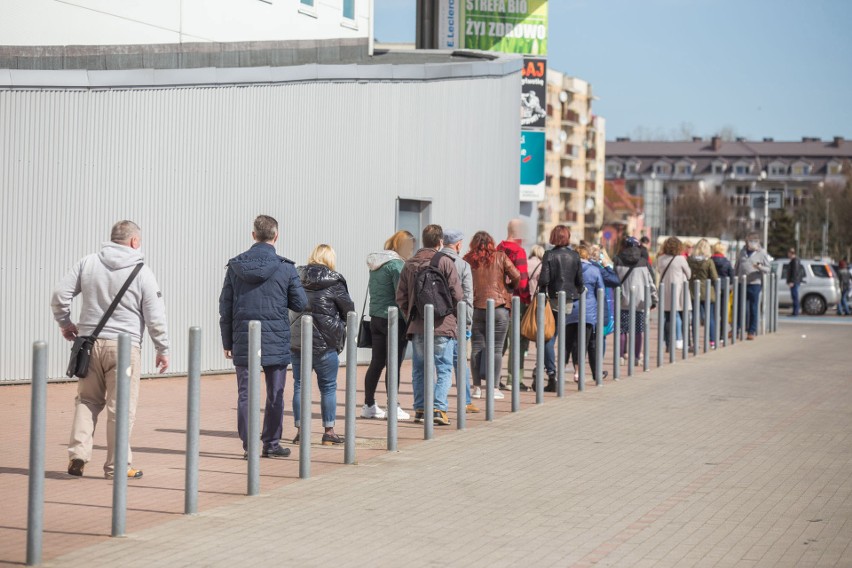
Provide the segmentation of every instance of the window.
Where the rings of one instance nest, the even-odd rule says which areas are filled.
[[[746,163],[739,163],[735,165],[734,172],[737,175],[748,175],[751,170],[751,165]]]
[[[627,172],[633,174],[634,174],[638,173],[640,164],[637,160],[632,160],[627,163]]]
[[[664,175],[668,175],[671,170],[670,165],[665,163],[658,163],[654,165],[654,173]]]
[[[686,162],[682,162],[677,164],[676,169],[676,174],[681,175],[691,175],[693,167],[692,164]]]
[[[835,161],[829,163],[827,168],[829,175],[840,175],[842,172],[842,163]]]
[[[355,0],[343,0],[343,16],[345,19],[354,20],[355,18]],[[311,0],[311,4],[313,4],[313,0]]]
[[[811,171],[811,167],[809,164],[802,162],[798,162],[793,165],[791,169],[792,175],[797,176],[801,176],[810,175]]]
[[[786,175],[787,171],[786,165],[779,163],[774,163],[769,165],[769,175],[774,176],[782,176]]]
[[[606,165],[606,178],[614,178],[619,177],[621,170],[620,166],[615,163],[611,163]]]
[[[830,278],[828,270],[826,265],[817,264],[813,264],[809,266],[815,277],[820,278]]]
[[[789,263],[784,263],[782,266],[781,280],[785,282],[789,272]],[[800,262],[798,271],[800,280],[804,279],[806,277],[803,265]]]
[[[726,168],[726,164],[723,162],[714,162],[712,166],[712,170],[713,174],[722,174],[725,172]]]

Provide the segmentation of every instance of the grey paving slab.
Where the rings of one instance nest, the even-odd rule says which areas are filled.
[[[256,498],[244,498],[189,518],[181,518],[117,539],[83,548],[50,561],[46,566],[219,566],[275,562],[295,566],[675,566],[852,566],[852,355],[852,326],[783,326],[780,332],[599,388],[502,417],[489,426],[451,434],[308,480],[284,486]]]

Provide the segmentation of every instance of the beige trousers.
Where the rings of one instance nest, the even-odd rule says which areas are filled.
[[[92,351],[88,376],[78,380],[75,402],[75,410],[68,450],[70,459],[81,459],[85,462],[89,462],[92,455],[94,433],[100,412],[106,407],[107,411],[107,454],[104,470],[106,476],[111,477],[114,471],[116,406],[117,341],[97,339]],[[131,369],[128,425],[128,467],[133,461],[129,442],[135,420],[135,416],[138,399],[140,376],[140,347],[131,346]]]

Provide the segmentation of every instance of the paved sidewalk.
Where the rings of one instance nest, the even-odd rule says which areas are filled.
[[[796,326],[766,337],[596,389],[501,418],[494,424],[412,445],[396,455],[383,454],[359,466],[338,468],[324,475],[272,490],[257,498],[241,498],[192,518],[178,517],[173,521],[70,553],[46,564],[50,566],[183,566],[275,563],[296,566],[442,566],[852,566],[852,398],[849,348],[852,343],[852,328]]]

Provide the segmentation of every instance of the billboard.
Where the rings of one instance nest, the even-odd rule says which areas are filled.
[[[438,28],[436,46],[437,49],[445,49],[454,50],[460,48],[460,36],[459,31],[462,25],[461,12],[461,4],[465,0],[443,0],[439,3],[438,12]]]
[[[546,117],[546,60],[542,58],[525,58],[522,71],[521,88],[521,127],[526,128],[544,128]]]
[[[546,146],[545,133],[541,131],[521,131],[520,158],[520,201],[542,201],[545,196],[545,158]]]
[[[547,0],[465,0],[465,12],[463,24],[464,48],[470,49],[541,56],[545,56],[547,52],[548,19]],[[445,4],[450,0],[445,0],[441,4]]]

